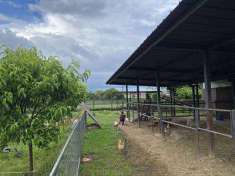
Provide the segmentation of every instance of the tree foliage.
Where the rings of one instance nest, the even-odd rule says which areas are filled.
[[[46,147],[51,141],[56,139],[59,134],[60,130],[59,124],[68,116],[70,115],[72,110],[76,108],[78,104],[85,100],[87,90],[86,86],[83,82],[89,75],[79,73],[79,69],[78,65],[69,66],[66,70],[60,63],[57,58],[53,57],[46,58],[34,48],[30,49],[19,48],[15,50],[6,49],[3,54],[0,60],[0,141],[5,143],[12,142],[22,142],[29,146],[33,144],[39,147]]]
[[[182,99],[192,99],[192,87],[188,86],[183,86],[181,87],[180,87],[176,89],[176,94],[177,98]],[[201,94],[201,89],[199,89],[199,96],[201,96],[202,92]]]

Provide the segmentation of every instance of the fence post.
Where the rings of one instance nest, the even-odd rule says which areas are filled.
[[[84,114],[84,119],[85,123],[84,124],[86,129],[87,125],[87,111],[85,109]]]
[[[197,156],[201,155],[200,154],[200,146],[199,141],[200,143],[199,138],[199,133],[200,123],[200,119],[199,115],[200,113],[199,109],[195,109],[194,113],[195,111],[195,120],[196,134],[196,142],[197,152]]]

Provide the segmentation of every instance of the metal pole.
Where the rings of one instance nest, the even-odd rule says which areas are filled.
[[[162,121],[163,119],[160,105],[161,101],[160,92],[160,77],[158,72],[156,75],[157,94],[158,95],[157,98],[157,103],[158,115],[160,120],[159,123],[159,127],[160,133],[162,133],[164,129],[163,128],[163,121]]]
[[[232,151],[234,154],[235,150],[235,80],[232,80],[232,89],[233,103],[233,111],[232,109],[230,117],[231,127],[231,132],[233,140],[233,151]]]
[[[174,115],[174,111],[173,106],[174,101],[173,103],[173,95],[174,97],[173,93],[174,95],[173,88],[171,87],[169,88],[170,92],[170,101],[171,109],[170,107],[171,113],[171,119]]]
[[[199,109],[196,109],[195,112],[195,120],[196,134],[196,139],[197,153],[198,158],[200,154],[200,145],[199,141],[200,143],[199,134],[200,123],[199,114]]]
[[[196,105],[199,109],[200,106],[200,102],[199,91],[199,85],[197,84],[195,88],[196,88]],[[198,115],[199,117],[199,121],[200,119],[200,110]]]
[[[235,109],[233,109],[230,114],[231,129],[232,139],[232,147],[233,145],[232,156],[234,156],[235,154]],[[233,96],[235,92],[234,82],[233,85]]]
[[[192,85],[192,97],[193,103],[193,107],[196,107],[196,102],[195,91],[195,87],[196,89],[195,85]],[[193,110],[193,118],[195,121],[195,110]]]
[[[232,80],[232,95],[233,99],[232,97],[233,101],[233,109],[235,109],[235,80]]]
[[[175,108],[176,102],[176,88],[173,88],[172,92],[173,90],[173,106],[174,104],[173,112],[173,116],[176,117],[176,106]]]
[[[204,57],[203,62],[204,82],[205,86],[205,109],[212,108],[211,103],[211,81],[210,68],[209,59],[209,55],[208,51],[207,51],[203,53]],[[213,125],[213,115],[211,111],[207,111],[207,129],[210,130],[212,129]],[[213,134],[209,134],[209,152],[211,155],[214,151],[214,136]]]
[[[139,88],[139,81],[137,78],[137,113],[138,117],[137,115],[138,119],[138,127],[140,127],[140,103],[139,105],[140,101]]]
[[[128,89],[128,85],[126,85],[126,103],[127,113],[127,117],[130,121],[129,110],[129,102]]]
[[[235,110],[232,110],[231,113],[231,131],[233,139],[234,141],[235,139]]]

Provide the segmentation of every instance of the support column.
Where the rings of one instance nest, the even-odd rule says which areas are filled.
[[[235,79],[234,79],[230,82],[232,82],[232,96],[233,98],[232,97],[233,101],[233,109],[235,109]]]
[[[161,109],[160,102],[161,104],[160,89],[160,77],[158,72],[156,75],[157,94],[157,103],[158,115],[160,120],[159,121],[159,127],[160,133],[163,133],[164,128],[163,130],[163,124],[162,120],[163,120]]]
[[[196,86],[194,85],[192,85],[192,97],[193,103],[193,107],[196,107],[196,99],[195,90]],[[195,109],[193,109],[193,120],[195,120]]]
[[[173,117],[176,117],[176,107],[175,109],[176,103],[176,88],[173,88],[172,92],[173,90],[173,106],[174,104],[173,113]]]
[[[173,100],[174,95],[174,92],[172,87],[169,88],[170,92],[170,101],[171,109],[170,107],[171,113],[171,117],[174,117],[174,106],[173,108],[174,104],[174,98]]]
[[[127,113],[127,117],[130,121],[129,108],[129,100],[128,89],[128,85],[126,85],[126,105]]]
[[[139,105],[140,101],[139,88],[139,80],[137,80],[137,108],[138,122],[138,127],[140,127],[140,103]]]
[[[200,101],[199,90],[199,86],[197,83],[195,87],[196,89],[196,107],[200,108]],[[200,109],[198,112],[198,117],[200,122]]]
[[[210,64],[209,59],[210,59],[208,51],[204,53],[203,65],[204,75],[205,93],[205,109],[212,108],[211,101],[211,81]],[[207,111],[207,129],[211,130],[213,126],[213,115],[211,111]],[[211,155],[214,151],[214,134],[209,133],[209,152]]]
[[[235,79],[233,79],[232,82],[232,88],[233,104],[233,110],[232,110],[230,115],[231,117],[230,116],[231,122],[231,132],[233,140],[233,147],[232,156],[235,156]]]

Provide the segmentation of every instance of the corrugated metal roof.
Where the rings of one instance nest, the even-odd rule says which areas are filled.
[[[235,0],[183,0],[169,15],[152,33],[116,72],[107,82],[109,84],[121,84],[136,85],[138,78],[140,85],[155,86],[155,76],[156,72],[159,72],[162,86],[189,84],[201,82],[203,81],[203,70],[202,63],[205,51],[210,55],[210,61],[212,77],[212,80],[228,79],[234,76],[235,72]]]

